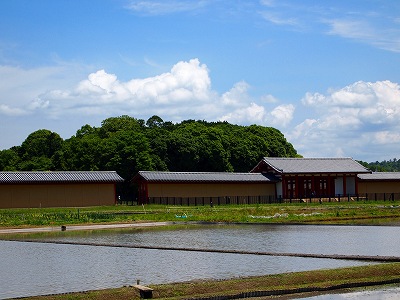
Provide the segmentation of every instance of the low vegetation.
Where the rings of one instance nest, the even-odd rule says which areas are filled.
[[[245,205],[203,206],[170,206],[158,205],[128,206],[124,205],[118,206],[93,207],[83,208],[55,208],[21,209],[0,209],[0,227],[52,226],[77,224],[112,223],[126,223],[148,221],[169,221],[182,222],[187,221],[220,222],[261,223],[305,223],[344,224],[382,224],[397,223],[400,219],[400,201],[374,202],[361,202],[292,204]]]

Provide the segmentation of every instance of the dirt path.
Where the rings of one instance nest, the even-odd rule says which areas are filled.
[[[14,228],[0,229],[0,234],[28,233],[49,232],[60,231],[65,230],[69,231],[90,230],[114,229],[125,228],[135,228],[152,227],[172,225],[176,223],[172,222],[147,222],[145,223],[134,223],[112,224],[101,224],[79,225],[70,225],[63,228],[62,226],[52,227],[43,227],[21,228]]]

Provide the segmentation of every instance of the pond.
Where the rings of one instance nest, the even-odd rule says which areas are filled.
[[[135,284],[138,279],[144,285],[171,282],[179,282],[198,279],[222,279],[243,276],[249,276],[367,264],[362,262],[329,259],[254,255],[128,248],[114,247],[113,245],[131,245],[233,250],[268,252],[287,252],[321,254],[338,254],[400,256],[400,227],[368,226],[269,225],[205,225],[184,227],[177,229],[99,231],[73,232],[40,235],[41,240],[60,242],[69,242],[100,243],[109,246],[96,246],[40,243],[41,242],[0,241],[0,268],[7,271],[0,272],[0,299],[36,295],[100,289]]]

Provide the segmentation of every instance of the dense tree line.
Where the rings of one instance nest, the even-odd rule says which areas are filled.
[[[164,122],[159,116],[154,116],[145,121],[124,115],[124,116],[108,118],[101,123],[101,127],[83,126],[71,138],[64,140],[56,133],[45,129],[38,130],[30,134],[22,144],[0,152],[0,170],[116,170],[124,179],[129,179],[140,170],[199,171],[210,171],[247,172],[253,168],[263,156],[282,157],[292,157],[297,156],[297,152],[280,131],[274,128],[254,125],[248,126],[233,125],[227,122],[213,122],[186,120],[180,123]]]
[[[381,162],[378,161],[374,162],[367,163],[367,162],[360,161],[361,164],[372,171],[377,172],[400,172],[400,160],[399,160],[395,158],[387,161],[385,160]]]

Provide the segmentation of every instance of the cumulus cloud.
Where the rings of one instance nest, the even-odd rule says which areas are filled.
[[[379,81],[374,83],[360,81],[338,90],[331,91],[326,96],[319,93],[307,93],[301,101],[306,106],[313,107],[318,110],[329,110],[329,115],[325,119],[334,118],[343,118],[343,117],[355,119],[354,123],[371,124],[391,123],[400,117],[400,88],[399,84],[388,81]]]
[[[242,81],[237,83],[236,83],[232,89],[224,93],[221,97],[222,102],[224,105],[228,105],[237,106],[246,101],[246,103],[249,99],[247,92],[249,88],[249,86],[246,82]]]
[[[293,118],[293,116],[295,109],[294,105],[290,104],[286,105],[280,105],[273,109],[270,113],[270,115],[271,123],[275,125],[276,126],[281,126],[285,127],[286,126],[290,123]]]
[[[170,72],[167,72],[157,76],[140,79],[134,79],[124,82],[119,81],[117,75],[108,73],[103,69],[88,75],[87,79],[80,81],[73,90],[53,90],[42,94],[38,97],[42,102],[49,103],[48,107],[53,115],[55,116],[61,113],[76,112],[77,107],[84,110],[89,110],[96,107],[98,111],[108,110],[109,112],[118,113],[140,109],[146,111],[161,109],[166,106],[177,105],[180,103],[193,103],[193,110],[203,102],[208,101],[212,97],[211,82],[206,65],[200,63],[199,59],[193,59],[187,62],[182,61],[173,66]]]
[[[199,59],[195,58],[188,61],[181,61],[172,66],[169,71],[156,76],[144,78],[135,78],[125,81],[121,81],[116,74],[110,73],[103,69],[90,73],[85,79],[78,81],[69,88],[38,89],[27,94],[22,102],[12,102],[0,101],[0,115],[14,116],[39,114],[50,119],[59,120],[71,117],[76,118],[88,116],[96,116],[104,119],[110,116],[128,114],[140,118],[146,118],[154,114],[162,116],[165,120],[180,121],[184,119],[227,120],[234,123],[243,124],[258,124],[282,128],[288,125],[293,118],[295,106],[282,104],[279,99],[269,94],[253,97],[248,93],[251,89],[250,85],[244,81],[236,82],[230,90],[222,93],[212,90],[208,67],[204,64],[200,63]]]
[[[286,105],[280,105],[276,107],[269,111],[264,106],[254,103],[250,103],[249,105],[240,108],[228,113],[220,118],[220,120],[229,121],[227,122],[242,124],[259,124],[264,125],[275,126],[279,128],[284,128],[290,123],[293,118],[295,108],[292,104]]]
[[[299,148],[311,156],[316,156],[320,153],[334,155],[346,153],[353,154],[366,152],[380,144],[380,151],[385,151],[385,147],[393,147],[393,143],[400,144],[400,89],[400,85],[389,81],[366,82],[360,81],[337,90],[331,90],[324,94],[318,93],[306,93],[301,102],[308,110],[313,111],[317,114],[318,118],[308,118],[296,126],[288,135]]]

